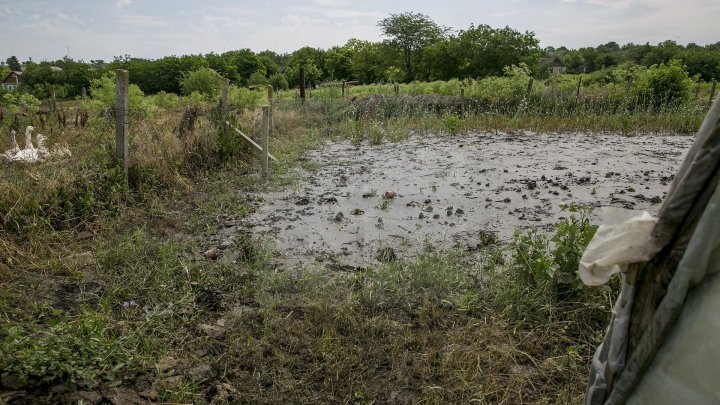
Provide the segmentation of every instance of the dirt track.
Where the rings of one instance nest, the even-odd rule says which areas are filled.
[[[584,203],[595,207],[614,206],[647,210],[655,214],[693,138],[688,136],[651,136],[629,137],[581,134],[551,135],[537,134],[509,135],[500,133],[457,136],[413,136],[410,140],[396,144],[356,146],[346,142],[330,144],[307,154],[306,158],[321,165],[315,172],[302,172],[303,181],[297,189],[263,195],[264,201],[245,224],[257,234],[269,232],[276,241],[279,262],[286,264],[309,264],[321,262],[342,268],[365,266],[375,262],[380,249],[391,248],[400,258],[415,255],[427,241],[439,246],[452,246],[472,250],[477,248],[483,232],[495,233],[501,240],[510,240],[515,228],[538,226],[549,229],[567,213],[559,210],[562,203]],[[397,192],[397,198],[385,199],[383,195],[387,191]]]

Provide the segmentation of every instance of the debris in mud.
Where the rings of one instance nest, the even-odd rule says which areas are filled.
[[[324,197],[319,200],[319,203],[322,204],[338,203],[338,201],[336,197]]]
[[[398,194],[394,191],[386,191],[384,194],[384,198],[387,199],[394,199],[397,195]]]
[[[338,212],[335,216],[333,220],[336,222],[342,222],[345,216],[344,215],[342,212]]]
[[[310,199],[306,197],[302,197],[298,199],[295,202],[296,205],[306,205],[310,204]]]
[[[212,247],[204,252],[203,254],[206,259],[213,260],[217,260],[219,256],[218,248]]]
[[[352,210],[351,214],[356,215],[362,215],[366,212],[358,208],[356,208]]]

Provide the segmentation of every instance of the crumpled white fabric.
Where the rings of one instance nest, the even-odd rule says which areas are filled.
[[[631,210],[613,207],[602,207],[603,221],[582,256],[579,268],[579,275],[584,284],[591,286],[597,286],[607,283],[613,274],[623,271],[624,272],[629,264],[647,261],[656,253],[650,243],[651,233],[657,220],[645,211]]]

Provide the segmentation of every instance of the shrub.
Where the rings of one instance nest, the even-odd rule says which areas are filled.
[[[115,77],[110,73],[99,78],[91,80],[91,96],[92,98],[91,107],[99,111],[110,108],[114,108],[116,99],[115,90],[116,92]],[[150,111],[149,105],[141,89],[136,84],[131,84],[128,91],[129,109],[131,114],[143,117],[148,115]]]
[[[693,86],[693,82],[689,77],[686,69],[680,60],[673,60],[666,64],[654,65],[649,68],[640,75],[637,81],[637,91],[651,103],[655,108],[669,104],[679,104],[689,99]]]
[[[269,77],[269,84],[272,85],[275,90],[288,90],[289,86],[288,82],[283,74],[277,73]]]
[[[210,98],[218,97],[220,90],[220,83],[221,77],[218,73],[211,69],[203,67],[197,70],[183,74],[183,75],[180,81],[180,86],[183,94],[188,95],[197,92],[202,94]]]

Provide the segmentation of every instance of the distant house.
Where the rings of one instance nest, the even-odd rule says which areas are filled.
[[[541,58],[540,63],[542,68],[546,68],[552,74],[561,74],[566,71],[566,67],[562,61],[557,57],[550,57],[548,58]]]
[[[18,71],[12,71],[8,77],[4,80],[2,84],[2,88],[7,91],[12,91],[17,89],[21,81],[22,72]]]

